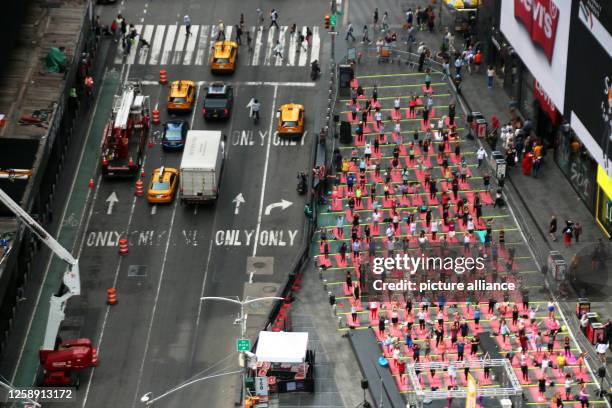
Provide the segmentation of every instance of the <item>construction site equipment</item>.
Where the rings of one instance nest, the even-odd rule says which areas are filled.
[[[90,339],[82,338],[63,341],[58,337],[60,325],[65,316],[64,311],[68,301],[71,297],[80,295],[81,291],[79,268],[78,261],[50,235],[24,210],[0,188],[0,201],[57,256],[67,263],[68,267],[63,276],[60,290],[51,296],[49,310],[43,344],[39,352],[39,357],[42,368],[37,382],[39,386],[77,386],[79,381],[78,372],[98,364],[97,352]]]

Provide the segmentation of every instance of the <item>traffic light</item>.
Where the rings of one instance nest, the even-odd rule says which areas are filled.
[[[335,31],[336,23],[336,19],[337,19],[335,14],[333,14],[330,18],[330,24]]]
[[[330,16],[328,15],[326,15],[324,19],[325,21],[325,29],[330,29]]]

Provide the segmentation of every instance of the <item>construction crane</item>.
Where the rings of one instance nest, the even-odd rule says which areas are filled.
[[[48,233],[24,210],[9,196],[0,188],[0,201],[22,221],[54,254],[67,263],[68,267],[63,276],[60,290],[50,298],[49,314],[42,346],[39,352],[39,358],[43,369],[41,378],[37,381],[39,386],[79,386],[78,371],[98,364],[97,350],[93,347],[91,340],[86,338],[73,339],[65,341],[58,340],[59,328],[65,316],[65,308],[69,299],[74,296],[79,296],[81,292],[80,278],[78,261]]]

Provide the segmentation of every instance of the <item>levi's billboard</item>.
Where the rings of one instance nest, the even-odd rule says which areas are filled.
[[[563,111],[564,103],[568,46],[571,0],[502,0],[501,21],[501,30],[518,55],[538,82],[558,110]]]

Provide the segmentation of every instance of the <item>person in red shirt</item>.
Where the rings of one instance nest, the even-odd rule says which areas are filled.
[[[478,50],[474,56],[474,58],[475,72],[478,73],[480,69],[480,66],[482,62],[482,55],[480,50]]]

